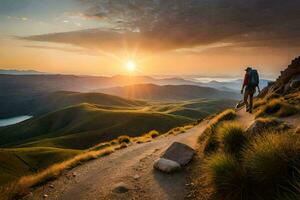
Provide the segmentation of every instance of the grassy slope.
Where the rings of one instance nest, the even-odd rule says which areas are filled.
[[[113,107],[127,108],[145,105],[145,102],[133,100],[125,99],[120,97],[99,93],[83,93],[63,91],[55,92],[41,97],[36,99],[34,103],[38,105],[33,114],[42,114],[54,111],[55,110],[74,105],[82,103],[98,104],[104,107],[106,106]]]
[[[227,108],[234,107],[237,101],[228,99],[218,100],[202,99],[198,99],[200,100],[193,100],[174,103],[164,103],[166,104],[161,103],[157,105],[152,106],[150,109],[154,111],[166,113],[174,115],[182,116],[187,117],[193,119],[201,119],[213,113],[219,112]]]
[[[275,117],[279,117],[277,120],[285,121],[287,116],[299,117],[299,102],[300,92],[297,90],[286,95],[276,95],[272,94],[262,99],[256,100],[254,113],[267,118],[259,118],[260,121],[264,120],[266,125],[269,120],[269,127],[265,125],[263,129],[252,133],[240,128],[240,124],[226,122],[222,123],[218,123],[218,128],[213,131],[205,131],[209,133],[199,139],[198,155],[191,174],[192,180],[195,184],[194,190],[196,199],[229,199],[233,200],[248,199],[299,199],[300,195],[300,183],[299,185],[300,170],[299,160],[300,150],[299,146],[300,138],[297,129],[297,123],[292,126],[281,129],[279,125],[275,123],[271,124]],[[215,147],[208,151],[208,147]],[[290,107],[294,108],[291,111]]]
[[[45,94],[39,94],[33,95],[29,97],[22,97],[21,95],[11,96],[5,96],[0,98],[0,114],[1,118],[6,118],[14,116],[23,115],[28,115],[39,116],[65,107],[74,105],[84,103],[98,104],[104,107],[108,106],[124,108],[130,108],[140,106],[144,106],[145,102],[133,100],[126,99],[115,96],[99,93],[83,93],[63,91],[58,91],[60,92],[56,92]]]
[[[49,114],[39,118],[34,118],[19,124],[0,129],[0,145],[11,146],[21,145],[24,146],[49,146],[66,148],[79,149],[87,148],[99,142],[113,139],[121,135],[137,136],[155,129],[156,131],[164,132],[174,127],[183,125],[192,121],[188,118],[172,115],[160,113],[156,113],[127,110],[108,110],[97,107],[97,105],[87,104],[82,104],[70,107]]]
[[[76,155],[82,151],[78,150],[62,149],[57,148],[39,147],[33,148],[27,148],[5,149],[0,149],[0,185],[11,181],[17,178],[45,168],[57,162],[61,162],[62,161],[70,158]]]

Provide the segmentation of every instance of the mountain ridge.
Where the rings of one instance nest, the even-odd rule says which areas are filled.
[[[134,99],[139,99],[162,100],[174,100],[172,101],[181,100],[195,99],[204,98],[213,99],[217,98],[221,99],[222,98],[227,98],[229,97],[233,99],[238,99],[240,95],[237,94],[237,93],[225,91],[221,91],[213,88],[193,85],[163,85],[163,86],[152,84],[137,84],[121,87],[116,87],[104,89],[97,90],[95,91],[102,92],[108,94],[121,96],[125,98]]]

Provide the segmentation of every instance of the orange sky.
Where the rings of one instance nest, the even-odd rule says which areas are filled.
[[[63,0],[59,6],[48,0],[37,1],[29,0],[22,2],[14,0],[9,1],[5,0],[0,2],[0,69],[30,69],[53,73],[79,74],[90,75],[104,75],[127,74],[126,63],[131,60],[137,63],[136,75],[173,75],[238,76],[242,74],[245,66],[254,66],[267,76],[276,76],[300,51],[300,32],[292,27],[299,24],[299,14],[293,14],[295,5],[285,4],[281,6],[276,2],[270,8],[270,16],[251,15],[251,11],[265,8],[259,2],[250,4],[248,9],[249,15],[243,16],[238,0],[232,1],[230,8],[216,3],[214,10],[209,10],[200,0],[191,6],[187,0],[185,4],[172,2],[173,8],[168,5],[169,0],[165,1],[159,5],[140,4],[129,8],[121,1],[116,1],[130,12],[141,15],[149,11],[145,9],[148,5],[154,10],[158,8],[167,10],[161,13],[157,12],[149,13],[143,17],[136,18],[131,15],[125,16],[112,5],[109,7],[100,1],[91,0],[88,5],[85,1],[77,0]],[[286,24],[280,27],[275,23],[276,19],[287,20]],[[278,13],[279,8],[285,12]],[[231,10],[224,12],[224,8]]]

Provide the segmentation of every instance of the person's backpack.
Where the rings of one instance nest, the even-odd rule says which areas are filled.
[[[249,74],[249,86],[255,87],[259,85],[259,75],[257,71],[258,70],[252,69]]]

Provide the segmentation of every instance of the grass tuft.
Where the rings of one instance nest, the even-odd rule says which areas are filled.
[[[271,115],[279,117],[287,117],[298,113],[299,112],[299,108],[297,106],[289,104],[280,99],[274,99],[265,105],[260,107],[255,114],[256,117],[261,117],[267,115]]]
[[[247,137],[245,136],[244,129],[238,124],[234,122],[226,122],[217,128],[218,140],[221,145],[220,145],[225,153],[228,153],[234,155],[239,155],[241,151],[247,143],[248,141]]]
[[[217,151],[219,147],[219,143],[215,134],[210,135],[207,139],[206,139],[203,151],[205,155],[209,155]]]
[[[261,106],[265,105],[267,103],[266,99],[257,99],[259,100],[255,100],[253,104],[253,109],[256,109],[260,107]]]
[[[262,197],[269,199],[273,199],[278,198],[282,195],[293,198],[297,192],[294,187],[295,184],[299,184],[300,176],[300,144],[299,137],[292,136],[288,134],[270,134],[258,137],[250,143],[249,147],[243,153],[244,164],[246,168],[255,182],[256,188]],[[300,193],[298,193],[298,198],[300,197]]]
[[[130,137],[125,135],[121,136],[119,136],[118,139],[117,138],[119,144],[126,143],[130,143],[131,141]]]
[[[149,135],[149,137],[154,138],[158,137],[159,136],[159,132],[155,130],[150,131],[147,135]]]
[[[222,112],[212,119],[210,124],[211,128],[216,128],[217,125],[224,121],[227,121],[234,120],[236,116],[236,112],[232,109],[228,109]]]
[[[249,178],[246,173],[237,161],[231,155],[225,154],[217,153],[208,158],[205,162],[204,168],[203,169],[209,183],[213,186],[215,194],[219,199],[226,200],[244,200],[250,199],[249,191],[250,187],[249,188],[250,183]]]
[[[227,109],[216,116],[212,119],[211,119],[209,124],[202,134],[198,139],[198,143],[202,143],[204,140],[204,146],[203,151],[205,155],[208,155],[217,151],[219,146],[219,143],[216,134],[216,130],[218,126],[221,122],[228,121],[235,119],[236,115],[236,113],[235,111],[231,109]]]
[[[275,118],[267,117],[259,117],[254,121],[248,129],[247,132],[248,136],[253,137],[258,135],[262,135],[267,134],[274,131],[279,132],[277,133],[288,131],[286,130],[290,129],[290,126],[286,124],[286,123]]]

